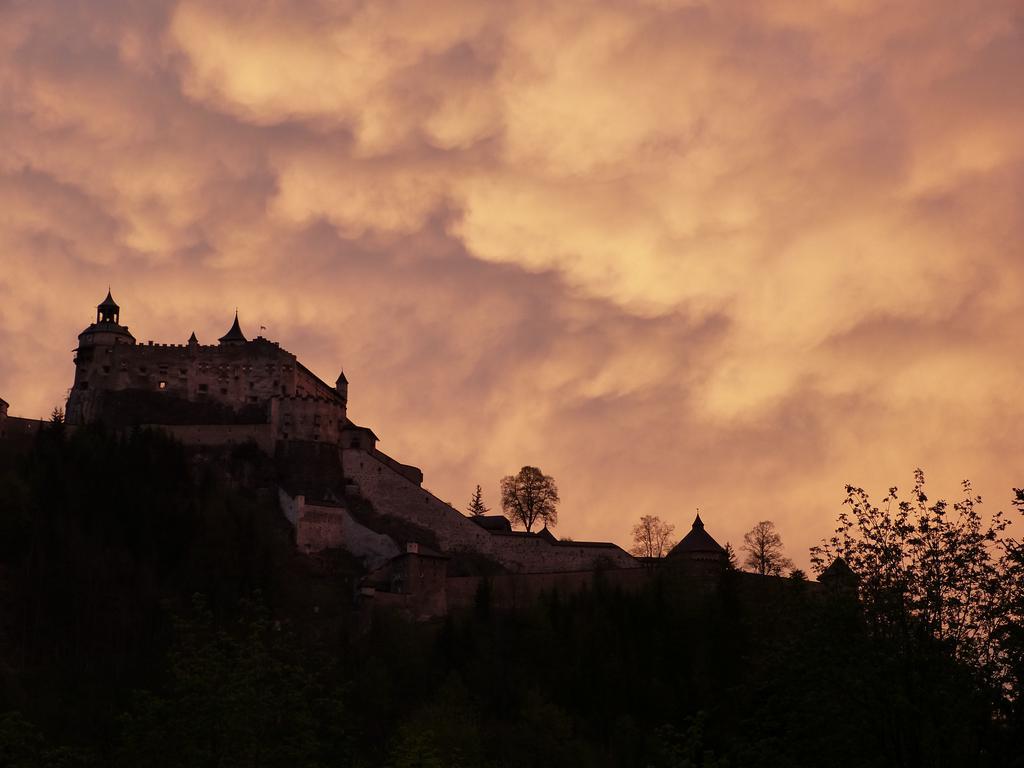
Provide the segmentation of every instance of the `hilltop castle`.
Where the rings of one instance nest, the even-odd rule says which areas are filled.
[[[277,502],[293,531],[296,547],[305,554],[343,549],[362,563],[361,594],[379,604],[392,606],[418,618],[441,615],[453,608],[471,605],[481,585],[480,563],[484,561],[496,605],[526,604],[545,590],[574,591],[586,587],[599,571],[627,590],[640,586],[652,576],[651,562],[635,558],[613,543],[558,540],[546,527],[538,533],[515,531],[504,516],[467,517],[426,490],[419,468],[399,462],[378,449],[375,432],[348,419],[348,380],[342,371],[331,387],[277,343],[260,336],[249,340],[242,330],[237,311],[229,330],[214,344],[202,345],[193,332],[184,344],[139,343],[121,320],[120,308],[109,293],[96,309],[95,321],[79,334],[73,385],[66,404],[65,421],[69,429],[99,421],[116,428],[143,426],[168,431],[187,446],[202,450],[254,444],[275,462]],[[690,586],[714,588],[726,567],[726,552],[705,529],[698,515],[689,534],[661,561],[675,572],[691,575]],[[7,402],[0,400],[0,439],[25,441],[43,422],[8,416]],[[773,578],[740,573],[754,595]],[[854,578],[839,562],[825,573],[838,584]]]
[[[109,292],[96,309],[95,321],[81,332],[74,359],[76,376],[66,405],[66,423],[73,426],[102,420],[115,426],[148,425],[169,431],[190,446],[214,446],[254,442],[270,456],[284,457],[292,468],[289,481],[279,489],[282,511],[296,529],[296,544],[306,553],[333,547],[346,548],[375,566],[403,553],[410,544],[420,553],[474,552],[487,556],[512,572],[554,572],[592,569],[599,566],[637,567],[636,561],[618,546],[604,542],[561,542],[545,529],[539,533],[514,532],[503,517],[468,518],[421,487],[424,475],[418,468],[399,462],[378,449],[375,432],[348,419],[348,381],[343,371],[330,386],[277,343],[260,336],[250,340],[243,333],[237,311],[230,329],[212,345],[201,344],[194,333],[180,344],[139,343],[121,320],[121,310]],[[399,519],[429,534],[430,541],[394,541],[354,519],[346,499],[366,499],[378,515]]]

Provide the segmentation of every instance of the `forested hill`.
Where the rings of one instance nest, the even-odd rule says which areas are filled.
[[[483,588],[472,613],[429,624],[407,624],[384,615],[366,616],[351,607],[356,566],[342,557],[309,559],[297,554],[269,489],[276,471],[272,461],[249,446],[221,454],[188,452],[157,432],[114,435],[88,427],[68,436],[54,423],[24,452],[0,445],[0,766],[21,766],[658,766],[1007,766],[1022,763],[1021,722],[1012,673],[1003,677],[1003,691],[905,617],[905,631],[878,631],[879,625],[851,595],[821,599],[796,578],[761,604],[742,599],[729,575],[718,592],[696,591],[666,575],[639,594],[623,595],[596,578],[593,589],[569,599],[546,599],[518,615],[495,612]]]

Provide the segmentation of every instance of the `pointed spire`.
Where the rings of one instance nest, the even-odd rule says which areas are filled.
[[[218,340],[222,344],[236,344],[245,343],[247,340],[240,328],[237,309],[236,309],[233,323],[229,331]]]
[[[105,298],[102,303],[97,307],[102,308],[108,308],[119,309],[118,305],[112,297],[111,291],[108,286],[108,292]]]
[[[715,560],[725,558],[725,551],[706,530],[698,510],[690,532],[671,550],[668,556],[675,558],[682,556],[692,559]]]
[[[193,330],[188,340],[188,345],[197,345],[198,341],[197,336]]]

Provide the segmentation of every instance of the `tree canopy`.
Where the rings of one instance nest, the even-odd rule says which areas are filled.
[[[663,521],[657,516],[645,515],[632,529],[633,544],[628,551],[637,557],[658,558],[664,557],[672,548],[676,542],[672,537],[675,527],[674,525]]]
[[[744,564],[749,570],[762,575],[781,575],[784,570],[792,568],[792,561],[784,555],[781,536],[777,531],[773,522],[766,520],[757,523],[744,537],[743,552],[745,553]]]
[[[560,500],[557,487],[553,478],[544,474],[537,467],[523,466],[517,474],[504,477],[501,482],[502,504],[503,512],[514,525],[522,525],[529,533],[538,522],[549,528],[554,527],[557,523],[557,505]]]

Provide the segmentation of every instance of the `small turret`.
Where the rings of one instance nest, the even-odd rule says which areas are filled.
[[[193,331],[190,336],[187,342],[188,347],[191,348],[197,347],[199,344],[197,337],[194,331]]]
[[[339,375],[336,381],[336,390],[340,397],[343,403],[347,404],[348,382],[343,370]]]
[[[221,345],[240,345],[246,343],[247,340],[240,328],[237,309],[236,310],[233,323],[231,327],[227,333],[218,340]]]
[[[105,300],[97,306],[97,314],[96,323],[98,324],[103,323],[119,325],[119,307],[112,297],[109,287]]]

